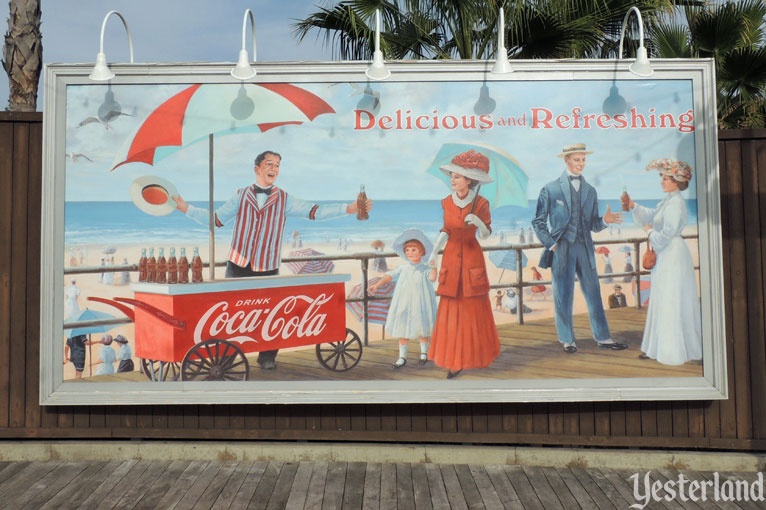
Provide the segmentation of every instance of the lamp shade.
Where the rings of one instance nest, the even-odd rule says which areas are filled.
[[[366,70],[365,73],[368,78],[375,80],[384,80],[391,76],[391,72],[386,67],[383,60],[383,55],[380,50],[376,50],[373,55],[373,60]]]
[[[231,74],[234,78],[241,80],[247,80],[253,78],[257,73],[250,64],[247,50],[243,49],[239,51],[239,57],[236,66],[232,69]]]
[[[652,76],[654,72],[649,60],[646,48],[642,46],[640,46],[637,51],[637,56],[636,61],[629,66],[629,70],[634,74],[644,77]]]
[[[100,52],[97,54],[95,66],[89,76],[90,79],[96,81],[105,81],[110,80],[116,76],[110,69],[106,61],[106,57],[104,52]]]
[[[504,74],[513,72],[513,69],[510,63],[506,53],[503,51],[498,57],[490,72],[493,74]],[[501,48],[504,50],[506,48]]]

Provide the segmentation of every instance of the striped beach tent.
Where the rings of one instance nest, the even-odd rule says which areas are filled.
[[[388,310],[390,305],[390,299],[382,300],[369,301],[368,305],[369,323],[385,324]],[[346,305],[357,320],[363,321],[363,302],[347,302]],[[395,285],[392,281],[380,287],[370,295],[374,296],[383,296],[393,294]],[[361,283],[352,288],[347,297],[348,298],[359,298],[363,297],[363,288]],[[375,283],[381,278],[375,277],[368,280],[370,286]]]
[[[334,263],[330,260],[309,260],[307,261],[286,262],[285,264],[294,274],[306,274],[329,273],[334,272]],[[310,248],[291,251],[288,256],[289,258],[308,257],[325,255],[323,253]]]

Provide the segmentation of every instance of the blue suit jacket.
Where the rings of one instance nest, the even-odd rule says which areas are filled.
[[[548,268],[552,266],[553,252],[549,250],[565,233],[569,222],[572,200],[568,174],[565,170],[559,178],[545,185],[540,192],[537,203],[535,217],[532,221],[532,225],[539,239],[545,247],[543,254],[540,260],[539,267]],[[583,221],[586,246],[590,255],[590,267],[595,270],[596,266],[593,241],[590,233],[602,231],[606,226],[598,212],[598,199],[596,190],[581,177],[580,191]]]

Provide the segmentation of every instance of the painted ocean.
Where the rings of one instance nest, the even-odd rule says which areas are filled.
[[[87,244],[112,245],[205,244],[208,240],[208,228],[192,221],[177,211],[167,216],[155,217],[142,212],[131,202],[65,202],[65,243],[68,247]],[[442,225],[442,212],[439,200],[419,201],[380,201],[375,201],[369,221],[359,221],[353,216],[326,221],[312,221],[300,218],[287,218],[285,240],[290,239],[293,232],[299,231],[304,244],[317,243],[337,243],[340,238],[356,242],[380,239],[388,244],[407,227],[420,228],[434,240]],[[505,206],[492,211],[492,228],[495,235],[502,233],[509,242],[517,240],[521,227],[528,229],[534,214],[535,202],[531,200],[528,207]],[[233,223],[216,230],[216,240],[229,242]],[[688,200],[688,224],[697,224],[696,201]],[[613,211],[620,209],[620,200],[600,200],[600,210],[602,214],[608,204]],[[634,227],[632,216],[627,214],[622,228]],[[655,207],[659,200],[640,200],[641,205]],[[207,207],[207,202],[189,202],[200,207]],[[217,208],[224,202],[216,202]]]

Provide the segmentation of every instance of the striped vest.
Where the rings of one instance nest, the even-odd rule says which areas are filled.
[[[254,189],[250,186],[242,191],[233,231],[230,252],[227,259],[238,266],[245,267],[250,266],[253,271],[270,271],[278,268],[280,263],[283,231],[285,226],[287,193],[275,186],[261,209],[258,206]]]

